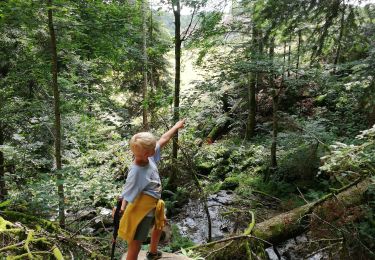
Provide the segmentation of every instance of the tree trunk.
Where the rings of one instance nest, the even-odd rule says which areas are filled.
[[[346,207],[357,205],[361,202],[363,195],[368,188],[371,182],[368,178],[361,181],[359,180],[342,188],[335,193],[331,193],[316,201],[307,204],[287,212],[278,215],[272,218],[255,225],[253,232],[254,235],[271,243],[276,244],[302,233],[307,229],[308,225],[303,225],[310,219],[310,215],[321,205],[323,206],[335,202]]]
[[[150,118],[151,116],[150,121],[151,125],[154,125],[155,123],[155,119],[154,112],[155,108],[154,95],[156,91],[155,86],[154,71],[154,67],[152,62],[151,60],[149,69],[150,73],[150,86],[151,84],[150,93],[149,104],[150,104],[149,108]],[[149,31],[150,36],[149,37],[150,45],[152,45],[154,40],[153,39],[153,10],[151,5],[150,8],[150,33]]]
[[[272,97],[273,113],[273,125],[272,136],[271,155],[271,168],[273,172],[276,170],[277,166],[277,158],[276,154],[277,150],[277,145],[278,125],[278,119],[277,115],[278,107],[278,100],[279,102],[278,96],[275,92]]]
[[[0,201],[5,199],[7,192],[5,181],[5,161],[3,152],[0,149]],[[3,146],[5,141],[4,134],[4,130],[2,122],[0,122],[0,147],[2,144]]]
[[[255,71],[250,72],[247,93],[248,109],[248,113],[246,129],[245,137],[248,141],[253,137],[255,133],[256,117],[256,94],[257,74]],[[251,54],[251,62],[253,62],[257,59],[256,55],[260,53],[260,48],[259,32],[254,22],[252,29],[252,33]]]
[[[289,37],[288,52],[288,60],[287,75],[288,79],[290,77],[291,61],[291,46],[292,36],[291,32]]]
[[[334,62],[333,70],[333,74],[336,74],[337,66],[339,60],[341,48],[342,37],[343,37],[345,26],[345,16],[346,6],[345,3],[342,12],[342,14],[340,24],[340,31],[339,36],[337,42],[337,48],[335,57]]]
[[[297,76],[298,78],[298,73],[300,58],[300,52],[302,37],[302,30],[298,30],[298,41],[297,52],[297,56],[296,60],[297,58],[296,65]]]
[[[283,54],[283,59],[282,74],[283,72],[282,76],[284,78],[285,74],[284,76],[286,69],[285,69],[286,67],[286,44],[287,46],[286,41],[284,41]]]
[[[148,130],[149,128],[147,114],[148,110],[147,93],[147,89],[148,77],[147,79],[148,71],[148,67],[147,46],[147,0],[142,0],[142,16],[143,46],[143,64],[144,62],[143,71],[143,84],[142,88],[143,106],[143,128],[144,130]]]
[[[61,226],[64,227],[65,225],[65,213],[64,194],[63,177],[61,173],[62,166],[61,153],[61,124],[60,103],[60,99],[57,79],[58,75],[57,58],[57,50],[56,37],[54,29],[53,20],[52,4],[52,0],[48,0],[48,23],[50,35],[51,45],[51,58],[52,86],[54,98],[54,109],[55,119],[54,126],[55,130],[54,134],[55,152],[56,167],[57,177],[58,195],[59,199],[59,221]]]
[[[90,118],[92,115],[92,84],[91,80],[88,84],[87,92],[88,96],[88,111],[89,113],[88,114]]]
[[[246,134],[245,139],[249,140],[253,137],[255,133],[256,117],[256,94],[255,96],[256,88],[256,81],[257,81],[255,72],[251,72],[249,78],[248,90],[247,92],[248,114],[247,121]]]
[[[174,99],[173,122],[175,123],[179,121],[179,117],[180,117],[179,113],[180,85],[180,76],[181,70],[180,72],[181,56],[181,44],[182,44],[180,32],[180,11],[181,9],[179,0],[175,0],[171,2],[175,20],[175,78]],[[175,162],[172,164],[176,165],[176,163],[178,152],[178,131],[173,138],[172,151],[172,160]],[[172,190],[175,190],[176,186],[177,167],[173,167],[167,186]]]
[[[277,113],[278,109],[278,95],[274,82],[274,74],[271,72],[269,76],[269,84],[272,95],[273,117],[273,122],[272,139],[271,150],[270,154],[271,162],[270,171],[266,172],[266,174],[263,179],[267,182],[270,178],[270,174],[274,173],[276,171],[277,167],[277,159],[276,155],[277,149],[277,145],[278,123]],[[270,44],[269,57],[272,63],[273,63],[274,53],[274,38],[272,38]]]

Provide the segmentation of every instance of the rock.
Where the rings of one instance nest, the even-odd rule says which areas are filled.
[[[88,235],[92,235],[94,233],[95,229],[90,227],[89,227],[82,229],[81,233],[82,232],[84,234]]]
[[[324,256],[323,253],[320,252],[306,259],[309,260],[319,260],[323,259]]]
[[[159,259],[179,260],[192,260],[192,259],[183,255],[181,255],[170,253],[163,252],[163,256]],[[146,258],[146,251],[141,250],[138,256],[138,260],[145,260]],[[122,256],[121,260],[126,260],[126,253]]]
[[[265,250],[269,260],[279,260],[279,259],[276,253],[273,248],[274,247],[268,247],[270,248],[266,248]]]
[[[208,224],[206,215],[201,200],[192,200],[191,198],[185,206],[181,215],[180,219],[173,223],[179,227],[181,235],[189,237],[193,242],[198,244],[206,242],[208,234]],[[226,207],[231,204],[234,198],[234,195],[232,191],[222,190],[217,193],[209,196],[207,203],[208,205],[212,222],[212,240],[223,238],[227,234],[233,232],[233,223],[228,219],[222,216],[222,212],[227,211]]]
[[[220,190],[219,192],[215,194],[208,197],[208,203],[212,202],[214,201],[219,203],[222,205],[230,205],[233,200],[233,191],[229,190]]]
[[[82,221],[86,220],[90,220],[96,217],[97,215],[96,211],[93,209],[83,209],[85,210],[80,210],[76,213],[71,215],[77,220]]]

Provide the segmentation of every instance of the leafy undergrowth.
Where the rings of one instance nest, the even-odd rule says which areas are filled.
[[[242,228],[251,220],[249,210],[254,212],[258,222],[283,212],[317,200],[358,178],[366,178],[374,175],[374,128],[362,132],[351,144],[335,143],[331,133],[322,131],[319,135],[312,131],[321,131],[317,123],[305,124],[307,135],[298,135],[293,132],[285,132],[280,135],[277,170],[271,174],[269,181],[265,181],[264,177],[268,172],[269,151],[267,148],[269,144],[267,140],[259,138],[250,143],[233,139],[223,140],[203,147],[196,156],[196,164],[206,191],[210,193],[214,193],[221,189],[233,190],[238,198],[237,202],[232,212],[236,219],[243,222]],[[374,211],[373,184],[367,192],[366,199],[363,205],[345,209],[337,209],[334,204],[328,209],[321,209],[329,212],[319,219],[315,219],[309,224],[316,241],[333,242],[338,244],[329,243],[312,246],[309,254],[337,249],[340,254],[347,255],[357,251],[359,257],[374,257]],[[349,239],[350,233],[354,239]]]
[[[0,258],[13,259],[56,259],[61,260],[70,257],[73,259],[110,259],[106,256],[109,249],[108,242],[94,237],[81,236],[76,233],[71,233],[60,228],[54,223],[44,219],[23,213],[7,210],[0,210],[0,232],[1,236],[0,243]]]

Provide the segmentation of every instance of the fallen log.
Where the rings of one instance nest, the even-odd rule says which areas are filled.
[[[230,110],[217,119],[215,124],[213,128],[211,129],[209,133],[205,139],[206,143],[211,144],[228,130],[229,130],[229,128],[232,117],[237,111],[241,106],[243,102],[243,99],[239,99],[233,106]],[[199,145],[200,146],[202,145],[202,141]]]
[[[307,223],[310,219],[310,217],[319,207],[331,202],[339,203],[343,206],[348,207],[354,206],[360,204],[364,194],[371,183],[371,179],[358,179],[352,183],[334,191],[318,200],[281,214],[253,226],[254,222],[254,218],[252,215],[252,220],[244,234],[226,238],[205,244],[197,245],[187,249],[192,250],[208,255],[207,259],[218,259],[214,257],[220,257],[220,259],[232,259],[239,256],[246,258],[250,258],[249,253],[256,258],[254,254],[262,258],[266,258],[264,254],[264,246],[271,246],[303,233],[308,227]],[[238,243],[230,243],[235,240]],[[250,229],[251,235],[247,232]],[[215,255],[211,255],[214,251]]]
[[[274,244],[281,242],[300,234],[305,231],[308,227],[303,223],[307,223],[309,219],[309,215],[319,206],[334,201],[346,207],[357,205],[362,201],[363,195],[368,188],[371,182],[369,179],[357,179],[356,181],[329,194],[314,202],[309,203],[287,212],[278,215],[272,218],[255,225],[253,231],[253,235]]]

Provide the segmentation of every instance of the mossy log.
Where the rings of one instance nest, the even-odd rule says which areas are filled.
[[[232,259],[234,255],[230,252],[236,251],[236,256],[240,255],[245,259],[267,258],[264,254],[264,246],[268,247],[286,240],[302,233],[308,228],[307,224],[312,214],[317,212],[319,208],[333,204],[339,204],[345,207],[349,207],[360,204],[364,194],[371,183],[371,179],[357,179],[356,181],[329,194],[314,202],[309,203],[285,213],[280,214],[268,220],[255,225],[255,219],[252,213],[252,220],[245,232],[241,235],[229,237],[209,243],[189,247],[188,250],[192,250],[206,255],[208,259],[218,259],[215,257],[220,256],[220,259]],[[236,241],[236,243],[231,242]]]
[[[27,214],[20,212],[8,210],[5,210],[0,212],[2,215],[6,216],[7,220],[14,221],[19,221],[19,222],[31,224],[32,222],[34,225],[38,225],[50,232],[59,233],[63,232],[62,231],[62,229],[57,225],[52,222],[42,218]]]
[[[285,213],[280,214],[272,218],[262,222],[256,225],[253,230],[254,236],[265,240],[273,244],[276,244],[286,240],[299,234],[306,230],[307,226],[305,225],[316,208],[321,205],[323,206],[327,203],[337,202],[346,207],[360,204],[361,200],[363,199],[363,195],[371,183],[369,179],[359,180],[358,180],[348,185],[329,194],[314,202],[309,203]]]

